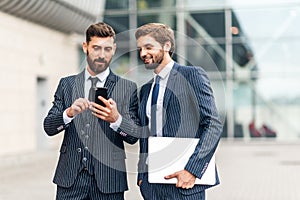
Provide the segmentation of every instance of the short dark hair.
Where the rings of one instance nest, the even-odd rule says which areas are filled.
[[[136,39],[141,38],[139,37],[148,35],[152,37],[163,46],[168,40],[171,44],[171,47],[169,52],[170,56],[172,56],[175,50],[175,42],[174,31],[168,26],[164,24],[158,23],[149,23],[140,27],[136,30],[135,35]]]
[[[109,25],[103,22],[101,22],[94,24],[90,25],[86,31],[86,41],[88,44],[90,40],[91,42],[91,38],[95,36],[98,37],[113,37],[113,38],[115,42],[116,37],[114,29]]]

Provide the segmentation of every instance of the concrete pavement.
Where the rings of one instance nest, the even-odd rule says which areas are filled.
[[[300,180],[300,141],[286,142],[277,142],[274,140],[265,140],[233,141],[222,139],[216,155],[216,159],[220,175],[221,185],[207,191],[207,200],[214,200],[300,200],[300,193],[298,180]],[[12,156],[0,157],[1,161],[0,166],[0,200],[53,200],[55,195],[55,186],[52,182],[52,179],[58,156],[58,150],[54,150],[35,152]],[[138,188],[135,184],[136,182],[136,174],[133,169],[129,174],[129,178],[130,190],[125,194],[126,200],[141,200]],[[136,164],[134,160],[129,159],[127,163],[130,169],[134,168]],[[137,146],[129,147],[129,153],[137,151]]]
[[[299,153],[300,149],[300,145],[299,141],[295,142],[278,142],[271,140],[256,140],[249,142],[222,142],[217,154],[217,161],[221,179],[221,185],[208,191],[208,199],[219,200],[299,200],[300,198],[299,182],[300,178],[300,158]]]

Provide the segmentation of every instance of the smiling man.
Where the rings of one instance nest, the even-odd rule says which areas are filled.
[[[220,121],[209,80],[205,72],[201,67],[187,66],[182,66],[171,59],[175,49],[174,31],[166,25],[157,23],[150,23],[142,26],[137,29],[135,35],[137,42],[137,46],[141,60],[144,62],[146,69],[150,69],[154,71],[154,78],[149,82],[142,86],[140,93],[140,105],[139,114],[140,122],[143,127],[149,127],[144,129],[143,136],[140,140],[140,153],[138,183],[142,194],[145,200],[159,200],[163,199],[182,200],[205,200],[205,189],[213,186],[219,184],[218,176],[216,171],[216,179],[214,185],[201,185],[195,184],[196,177],[201,179],[218,145],[222,131],[222,125]],[[177,184],[150,183],[148,177],[148,136],[165,137],[199,138],[199,142],[184,168],[169,174],[165,174],[165,179],[175,179]]]
[[[44,129],[49,136],[53,136],[65,130],[60,152],[60,156],[53,181],[57,186],[56,200],[78,199],[95,200],[124,200],[124,192],[128,189],[126,173],[124,143],[134,144],[138,139],[130,134],[137,134],[132,132],[133,125],[138,123],[137,114],[138,106],[137,89],[137,85],[116,75],[110,70],[109,66],[117,48],[115,42],[116,36],[112,27],[104,23],[98,23],[90,26],[86,32],[86,40],[82,46],[87,58],[87,67],[79,74],[62,78],[55,93],[53,105],[44,121]],[[95,87],[106,87],[107,91],[108,99],[98,97],[106,106],[101,106],[95,103]]]

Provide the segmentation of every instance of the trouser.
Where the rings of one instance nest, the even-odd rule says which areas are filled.
[[[148,178],[144,179],[140,187],[140,190],[144,200],[205,200],[205,191],[203,191],[199,193],[195,193],[190,195],[186,195],[181,193],[179,188],[176,188],[175,184],[157,184],[149,183],[147,179]]]
[[[78,175],[74,183],[71,187],[68,188],[57,186],[57,189],[56,200],[124,200],[124,192],[107,194],[102,192],[98,189],[96,181],[94,175],[90,175],[87,170],[82,170]],[[108,183],[104,183],[102,184],[106,184]]]

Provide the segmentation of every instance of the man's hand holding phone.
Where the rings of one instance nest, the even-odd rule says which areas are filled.
[[[97,96],[97,91],[96,93],[96,98],[95,102],[91,102],[91,106],[90,108],[92,112],[93,115],[105,121],[112,123],[116,122],[120,115],[117,109],[117,105],[115,101],[112,99],[106,99],[102,96]],[[94,103],[97,102],[99,103]]]

